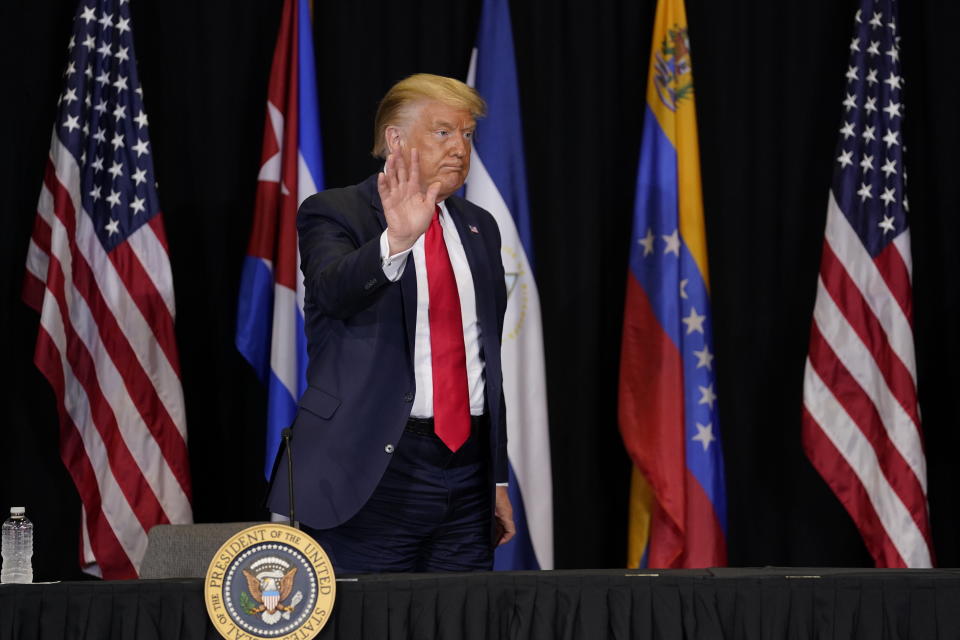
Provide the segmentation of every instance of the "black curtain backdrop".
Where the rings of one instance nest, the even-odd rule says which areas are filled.
[[[871,566],[871,561],[849,517],[803,455],[799,436],[802,379],[855,1],[817,0],[803,2],[687,0],[697,94],[722,436],[726,459],[730,565]],[[535,268],[543,308],[554,475],[556,558],[558,568],[614,567],[624,565],[629,467],[616,424],[619,346],[633,200],[654,0],[529,0],[512,4],[535,249]],[[250,228],[263,125],[266,87],[280,9],[280,0],[132,0],[134,34],[176,287],[177,327],[188,421],[196,519],[201,522],[263,519],[262,438],[266,393],[233,345],[238,279]],[[0,349],[7,380],[0,388],[0,418],[7,470],[0,486],[0,507],[23,503],[36,524],[35,579],[77,578],[79,500],[57,452],[57,418],[52,391],[31,362],[39,318],[19,300],[24,263],[65,61],[75,0],[21,0],[3,3],[0,187],[3,195],[0,284]],[[960,187],[954,175],[960,76],[954,45],[960,6],[947,0],[921,0],[900,7],[906,104],[919,387],[929,468],[929,498],[938,566],[960,565],[960,474],[953,462],[960,440],[954,415],[958,383],[958,206]],[[344,2],[315,2],[315,32],[327,186],[357,182],[378,168],[368,153],[376,101],[394,81],[418,70],[465,77],[479,14],[479,2],[369,0]]]

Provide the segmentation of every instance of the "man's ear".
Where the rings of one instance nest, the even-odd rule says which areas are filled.
[[[404,131],[398,126],[394,125],[386,126],[385,133],[385,140],[390,153],[399,152],[404,143]]]

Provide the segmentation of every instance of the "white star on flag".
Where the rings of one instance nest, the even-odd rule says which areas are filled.
[[[880,198],[888,206],[894,202],[896,198],[895,199],[894,192],[895,192],[894,188],[884,188],[884,191]]]
[[[706,452],[712,442],[716,439],[712,432],[712,423],[708,423],[707,425],[703,425],[698,422],[696,426],[698,433],[692,437],[692,441],[698,441],[702,444],[704,453]]]
[[[717,396],[713,390],[713,385],[712,383],[706,387],[698,386],[701,393],[701,397],[698,404],[707,404],[712,409]]]
[[[646,236],[638,240],[638,244],[644,247],[643,255],[646,256],[654,252],[654,247],[655,237],[651,229],[648,228]]]
[[[710,352],[708,347],[704,346],[703,350],[694,350],[693,353],[698,357],[697,368],[706,367],[708,370],[712,368],[712,360],[714,359],[714,355]]]
[[[703,315],[699,315],[694,307],[691,307],[691,310],[688,316],[681,319],[683,323],[687,325],[687,336],[695,331],[703,334],[704,332],[703,324],[707,316]]]
[[[661,236],[665,242],[664,256],[669,253],[673,253],[679,257],[679,253],[680,243],[678,234],[678,230],[674,230],[673,234]]]
[[[894,159],[888,159],[884,164],[881,169],[887,178],[892,174],[896,173],[896,163]]]

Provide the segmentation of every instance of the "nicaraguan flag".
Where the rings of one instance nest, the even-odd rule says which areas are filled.
[[[712,325],[693,80],[687,23],[683,0],[660,0],[656,10],[641,146],[625,308],[619,394],[619,423],[624,442],[635,465],[631,495],[628,564],[655,567],[706,567],[726,564],[726,504],[712,341]]]
[[[257,187],[254,221],[242,274],[239,295],[236,346],[268,386],[265,473],[269,477],[280,443],[280,432],[293,422],[299,398],[306,386],[307,351],[303,325],[304,292],[297,241],[296,216],[299,204],[307,197],[324,188],[315,67],[308,0],[285,0],[270,76],[261,164]]]
[[[476,48],[471,62],[468,83],[475,87],[488,103],[488,117],[478,124],[470,172],[466,182],[466,198],[494,214],[502,235],[502,256],[507,279],[508,301],[504,325],[502,353],[504,385],[507,409],[508,453],[510,464],[509,490],[517,526],[517,534],[513,541],[496,548],[495,569],[553,569],[552,486],[543,346],[539,298],[528,258],[532,248],[526,186],[519,102],[508,0],[484,0]]]

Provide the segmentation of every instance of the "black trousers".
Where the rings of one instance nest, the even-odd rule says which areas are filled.
[[[395,572],[425,572],[491,570],[493,558],[493,546],[491,537],[492,497],[488,442],[489,425],[485,421],[473,428],[470,438],[455,452],[451,452],[436,435],[405,431],[397,444],[383,478],[368,501],[355,516],[335,528],[323,530],[302,527],[305,531],[316,539],[330,556],[336,573]]]

